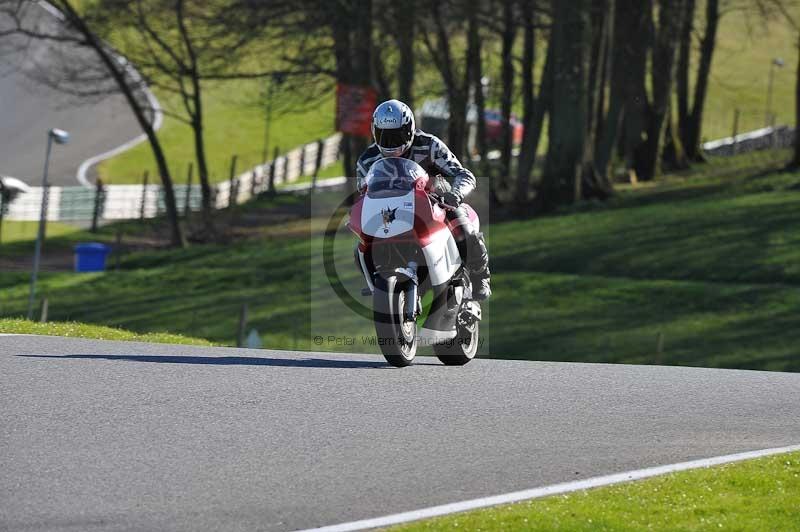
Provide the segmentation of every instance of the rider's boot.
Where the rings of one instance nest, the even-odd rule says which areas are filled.
[[[470,274],[470,279],[472,283],[473,298],[478,301],[484,301],[491,296],[489,261],[488,253],[483,234],[477,231],[469,220],[466,211],[461,207],[450,212],[458,247],[467,270]]]
[[[488,253],[482,233],[476,232],[468,233],[466,240],[467,246],[466,252],[467,256],[466,266],[470,273],[470,278],[472,285],[473,298],[477,301],[484,301],[490,297],[492,293],[490,282],[490,271],[488,263]]]

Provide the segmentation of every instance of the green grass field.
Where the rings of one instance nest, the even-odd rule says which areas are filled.
[[[262,162],[265,131],[265,109],[262,97],[263,81],[247,80],[213,84],[206,88],[204,103],[206,126],[204,130],[210,177],[213,183],[229,179],[231,156],[238,155],[237,169],[242,172]],[[327,137],[333,133],[334,109],[332,92],[315,103],[307,103],[296,95],[278,92],[270,130],[269,159],[276,145],[284,153],[300,145]],[[193,135],[189,126],[171,117],[166,117],[159,135],[167,156],[171,172],[176,183],[185,183],[188,164],[194,161]],[[107,183],[141,183],[144,170],[148,170],[151,176],[157,175],[149,144],[142,143],[131,150],[100,164],[99,175]],[[158,94],[162,104],[169,109],[178,107],[175,99]],[[193,183],[197,183],[196,170]]]
[[[775,58],[783,58],[785,67],[775,70],[772,111],[776,116],[776,124],[794,124],[794,93],[797,63],[797,37],[787,24],[779,20],[764,23],[754,12],[752,4],[747,12],[734,8],[724,14],[720,22],[717,47],[714,59],[704,115],[703,137],[708,140],[729,136],[732,132],[735,109],[740,109],[741,113],[738,131],[742,132],[760,128],[765,126],[768,80],[771,62]],[[698,9],[704,9],[704,2],[698,2]]]
[[[0,245],[35,239],[38,231],[38,222],[27,222],[10,221],[4,220],[0,229]],[[55,237],[73,233],[75,228],[66,224],[53,222],[47,224],[47,236],[51,236]],[[2,247],[0,247],[0,255],[2,255]]]
[[[208,346],[214,345],[207,341],[168,333],[149,333],[139,334],[120,329],[73,322],[61,322],[39,323],[18,319],[0,319],[0,333],[6,333],[42,335],[124,341],[130,341]]]
[[[786,66],[775,73],[773,108],[778,124],[792,124],[794,120],[794,71],[797,54],[794,34],[785,24],[777,20],[765,23],[749,9],[731,9],[722,17],[704,117],[703,137],[708,140],[728,136],[732,133],[734,110],[740,109],[739,133],[765,126],[767,79],[772,59],[778,57],[785,59]],[[265,123],[264,82],[256,80],[206,84],[204,97],[206,147],[212,181],[228,180],[231,155],[239,155],[238,169],[242,171],[262,162]],[[281,111],[273,116],[269,154],[277,144],[283,153],[302,144],[330,135],[333,131],[334,109],[331,81],[331,91],[316,104],[309,104],[298,90],[285,89],[275,94],[275,107]],[[185,182],[187,165],[195,158],[190,127],[168,116],[159,135],[167,155],[173,177],[177,183]],[[100,164],[99,175],[108,183],[140,183],[145,169],[155,176],[155,168],[147,143]],[[418,77],[419,104],[424,98],[440,96],[443,90],[436,73],[419,68]],[[499,49],[498,45],[487,50],[487,75],[499,80]],[[156,93],[166,108],[179,112],[181,108],[174,96]],[[499,95],[495,82],[488,105],[497,107]],[[326,173],[343,175],[337,165]],[[518,97],[515,106],[519,114],[522,99]]]
[[[449,516],[391,528],[398,532],[469,530],[498,531],[625,531],[648,530],[693,531],[727,530],[756,531],[797,530],[800,522],[800,452],[721,466],[682,472],[631,483],[627,483]]]
[[[800,301],[800,223],[795,210],[800,197],[800,175],[777,170],[789,154],[772,152],[716,161],[688,174],[668,177],[651,186],[622,188],[616,198],[607,204],[581,204],[554,216],[492,224],[489,233],[495,294],[485,311],[483,356],[526,359],[650,363],[800,371],[796,350],[800,332],[796,310]],[[258,217],[303,205],[304,198],[282,197],[241,206],[232,214],[253,238],[226,245],[196,245],[187,250],[137,252],[122,258],[120,270],[99,274],[44,273],[39,293],[48,297],[53,320],[95,323],[144,332],[165,330],[222,344],[234,344],[240,307],[247,302],[251,324],[262,336],[265,347],[376,352],[376,348],[361,340],[372,335],[371,322],[343,306],[331,291],[321,266],[325,217],[268,222]],[[0,316],[21,316],[26,310],[28,273],[0,272]],[[345,288],[356,294],[362,283],[352,264],[352,237],[340,230],[334,248],[337,268]],[[30,241],[4,247],[4,253],[30,253]],[[72,245],[71,236],[48,240],[48,247]],[[356,338],[354,345],[339,345],[327,336]],[[106,228],[94,239],[112,241],[115,228]],[[320,346],[313,341],[316,335],[326,339]],[[334,199],[321,195],[315,203]]]

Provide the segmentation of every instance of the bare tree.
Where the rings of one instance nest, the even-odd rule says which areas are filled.
[[[516,0],[502,0],[502,19],[501,40],[502,44],[501,79],[501,151],[498,187],[504,190],[508,188],[510,178],[513,143],[511,121],[512,108],[515,82],[514,54],[514,47],[518,25],[518,15],[515,8]]]
[[[178,95],[181,107],[166,111],[170,116],[189,125],[192,131],[197,171],[202,193],[202,219],[205,238],[213,238],[215,231],[213,220],[213,193],[210,181],[205,142],[205,121],[203,95],[204,82],[211,80],[224,80],[272,75],[274,72],[251,71],[240,66],[252,51],[247,48],[259,37],[263,37],[263,31],[233,31],[244,12],[238,9],[228,0],[99,0],[94,9],[104,12],[109,31],[128,57],[139,66],[151,84],[166,93]]]
[[[704,160],[700,147],[703,115],[714,53],[716,46],[716,36],[721,14],[719,0],[706,0],[705,19],[705,29],[700,42],[700,54],[692,102],[689,101],[689,80],[691,41],[694,29],[695,7],[695,0],[687,0],[686,12],[687,17],[681,40],[679,63],[677,77],[678,107],[678,127],[681,141],[687,157],[691,161],[698,162]]]
[[[475,6],[468,2],[445,2],[441,0],[427,0],[425,7],[429,16],[421,24],[422,39],[443,82],[448,102],[449,116],[447,141],[452,152],[460,159],[466,153],[466,139],[467,125],[466,120],[470,75],[469,68],[470,62],[467,57],[463,62],[457,60],[451,41],[451,35],[464,33],[464,22],[469,20],[471,11],[474,17]]]
[[[652,94],[648,111],[648,124],[646,130],[646,140],[637,148],[637,163],[636,168],[638,179],[651,180],[660,170],[664,133],[670,107],[670,100],[675,72],[675,66],[682,22],[683,4],[686,0],[659,0],[658,23],[652,50],[651,82]]]
[[[530,179],[536,159],[546,113],[550,105],[553,48],[549,48],[546,56],[545,65],[541,74],[540,88],[537,95],[535,88],[534,77],[534,67],[536,60],[536,26],[538,6],[534,0],[523,0],[523,15],[524,37],[522,68],[523,121],[523,136],[517,168],[517,179],[516,202],[518,211],[523,212],[527,207],[530,194]]]
[[[146,135],[157,166],[164,193],[165,204],[171,231],[171,243],[175,246],[185,246],[185,240],[179,223],[172,180],[163,149],[153,127],[150,105],[143,96],[143,80],[127,61],[108,43],[101,17],[93,10],[80,11],[68,0],[55,0],[51,3],[63,14],[64,22],[55,31],[29,25],[24,12],[35,3],[31,0],[6,1],[1,2],[0,14],[13,23],[6,33],[25,36],[32,39],[41,39],[84,47],[93,51],[97,59],[89,61],[76,61],[74,57],[61,56],[57,62],[50,61],[51,68],[38,77],[39,81],[57,89],[80,96],[102,97],[117,91],[123,94],[138,123]]]
[[[800,168],[800,32],[799,30],[797,44],[798,58],[796,74],[795,97],[795,121],[794,144],[793,156],[792,159],[791,166],[795,168]]]

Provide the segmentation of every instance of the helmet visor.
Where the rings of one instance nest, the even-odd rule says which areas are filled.
[[[376,144],[381,147],[387,149],[392,149],[401,147],[405,145],[411,140],[412,132],[409,124],[398,128],[388,129],[374,128],[374,136]]]

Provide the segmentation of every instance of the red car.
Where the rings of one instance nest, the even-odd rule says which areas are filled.
[[[485,110],[486,136],[489,147],[500,147],[502,143],[502,128],[503,120],[502,113],[497,110],[491,110]],[[523,137],[523,125],[513,113],[510,118],[510,122],[512,131],[512,145],[521,145]]]

